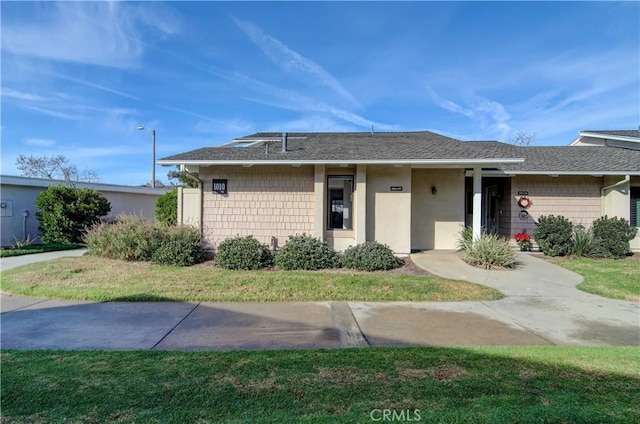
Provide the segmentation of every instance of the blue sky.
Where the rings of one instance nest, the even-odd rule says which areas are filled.
[[[14,162],[19,154],[65,155],[80,169],[97,171],[103,183],[141,185],[150,180],[151,133],[135,129],[140,124],[157,130],[157,158],[197,148],[221,144],[257,131],[371,131],[429,130],[465,140],[509,140],[520,130],[537,132],[536,145],[566,145],[584,129],[634,129],[640,122],[640,2],[371,2],[1,2],[2,174],[19,175]],[[157,177],[165,181],[168,168],[157,166]]]

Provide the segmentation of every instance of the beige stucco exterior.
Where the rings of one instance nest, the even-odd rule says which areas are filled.
[[[412,209],[411,248],[415,250],[448,249],[455,249],[457,236],[464,227],[465,217],[465,201],[464,196],[465,188],[464,169],[412,169]],[[432,187],[436,189],[436,194],[432,194]]]
[[[412,172],[410,166],[394,166],[385,165],[373,166],[369,165],[367,169],[367,181],[366,228],[367,240],[380,242],[386,244],[398,254],[405,255],[411,253],[411,228]],[[402,188],[402,191],[393,191],[392,187]]]
[[[455,249],[459,232],[470,218],[465,215],[465,195],[465,170],[461,168],[413,168],[408,165],[401,166],[368,164],[364,165],[332,166],[323,165],[218,166],[200,168],[200,178],[203,182],[202,192],[197,189],[182,189],[182,209],[179,205],[180,222],[202,226],[203,235],[208,246],[213,248],[224,239],[238,235],[252,235],[270,246],[274,238],[280,248],[291,235],[306,233],[322,239],[339,251],[368,240],[374,240],[388,245],[400,256],[415,250]],[[517,175],[510,177],[483,177],[487,186],[497,186],[499,194],[497,208],[500,215],[498,233],[512,240],[515,233],[524,231],[532,233],[540,216],[562,215],[575,224],[589,227],[594,220],[606,214],[629,219],[629,186],[640,186],[640,177],[633,177],[611,189],[601,191],[605,187],[624,181],[624,176],[579,176]],[[328,230],[327,181],[330,176],[353,176],[353,195],[346,203],[352,208],[350,229]],[[228,194],[218,194],[212,190],[212,178],[228,180]],[[533,205],[527,209],[518,206],[519,192],[526,192]],[[640,236],[631,242],[632,249],[640,251]],[[483,207],[480,213],[485,214],[487,198],[483,198]]]

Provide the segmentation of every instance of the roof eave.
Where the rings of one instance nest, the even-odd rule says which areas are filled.
[[[592,176],[617,175],[623,175],[640,176],[640,171],[637,170],[633,171],[595,171],[597,170],[589,171],[526,171],[510,170],[502,170],[492,171],[499,174],[520,175],[588,175]]]
[[[640,142],[640,138],[636,137],[622,136],[603,133],[584,132],[580,132],[578,138],[573,141],[570,145],[575,145],[583,137],[589,137],[610,140],[622,141],[635,142]]]

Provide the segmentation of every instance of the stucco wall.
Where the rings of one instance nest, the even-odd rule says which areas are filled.
[[[561,215],[575,224],[581,224],[586,227],[590,227],[593,221],[601,216],[601,203],[600,192],[603,182],[603,177],[579,176],[558,176],[560,177],[518,175],[513,178],[511,188],[512,209],[511,218],[511,239],[514,234],[525,230],[530,234],[535,228],[535,223],[540,216]],[[516,203],[520,197],[518,191],[528,191],[528,196],[534,204],[527,211],[529,215],[526,219],[520,219],[519,214],[523,209]]]
[[[397,254],[409,254],[411,250],[411,205],[412,183],[411,179],[412,173],[410,167],[374,166],[369,165],[367,169],[367,195],[366,216],[367,224],[366,236],[367,240],[373,240],[386,244]],[[402,187],[402,191],[391,191],[391,186]]]
[[[5,202],[11,207],[11,211],[3,211],[0,221],[1,233],[1,246],[8,246],[15,242],[14,237],[20,240],[23,239],[24,212],[27,211],[26,224],[26,235],[30,235],[32,239],[41,235],[38,229],[39,224],[35,215],[36,211],[35,204],[38,195],[48,187],[37,185],[28,185],[33,179],[8,177],[1,183],[1,200]],[[154,219],[155,205],[158,197],[166,192],[166,190],[157,190],[153,193],[144,193],[152,190],[139,187],[130,188],[123,185],[122,190],[139,190],[139,193],[123,192],[118,192],[118,186],[95,184],[77,184],[77,188],[94,188],[101,192],[110,203],[112,208],[109,216],[116,216],[122,214],[135,214],[140,215],[147,219]],[[24,180],[24,183],[7,184],[5,180]]]
[[[630,216],[630,194],[629,196],[630,183],[626,182],[619,185],[616,184],[623,181],[625,177],[619,176],[605,176],[603,182],[605,187],[616,185],[614,188],[605,190],[603,199],[602,200],[603,210],[602,214],[611,217],[617,217],[629,220]]]
[[[464,204],[465,185],[464,170],[460,169],[412,169],[412,202],[411,249],[419,250],[436,249],[456,249],[457,234],[464,228],[465,211]],[[432,194],[431,187],[436,187],[437,191],[436,195]]]
[[[630,242],[630,246],[633,251],[637,251],[640,252],[640,223],[638,223],[638,231],[636,236],[635,239]],[[635,177],[631,177],[631,181],[630,186],[635,187],[640,187],[640,176],[633,176]]]
[[[238,166],[216,166],[214,167],[201,167],[199,176],[203,183],[203,235],[208,247],[214,248],[224,239],[238,235],[252,235],[263,243],[270,244],[272,236],[276,238],[279,246],[283,246],[290,235],[306,233],[314,234],[314,167],[310,166],[293,167],[289,166],[256,166],[247,168]],[[212,181],[214,179],[227,179],[228,191],[226,195],[213,192]]]

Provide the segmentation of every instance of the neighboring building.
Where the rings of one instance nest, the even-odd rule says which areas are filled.
[[[190,172],[197,172],[202,183],[200,189],[179,189],[179,222],[201,226],[205,242],[213,249],[222,240],[237,235],[253,235],[265,243],[282,246],[290,235],[305,233],[321,238],[339,250],[369,240],[386,243],[398,254],[430,249],[454,249],[459,232],[465,226],[473,226],[476,236],[482,227],[512,239],[515,233],[533,230],[540,215],[563,215],[574,223],[588,226],[601,215],[624,217],[639,227],[638,209],[640,182],[640,150],[609,146],[520,147],[493,141],[465,142],[424,131],[388,133],[261,133],[237,139],[224,146],[204,148],[168,157],[158,161],[164,165],[179,165]],[[640,249],[639,237],[631,243],[634,249]]]
[[[637,150],[640,150],[640,130],[591,130],[587,131],[580,131],[578,137],[569,146],[599,146],[618,147]]]
[[[57,180],[10,176],[0,176],[0,210],[1,246],[9,246],[17,240],[22,242],[28,235],[32,239],[41,235],[38,229],[39,224],[35,215],[36,210],[35,203],[38,195],[52,185],[65,184],[71,184],[78,188],[86,188],[95,189],[101,192],[111,204],[110,216],[114,217],[121,214],[137,214],[149,219],[154,219],[155,205],[158,197],[167,192],[167,188],[152,188],[95,183],[73,182],[69,183],[61,180]]]

